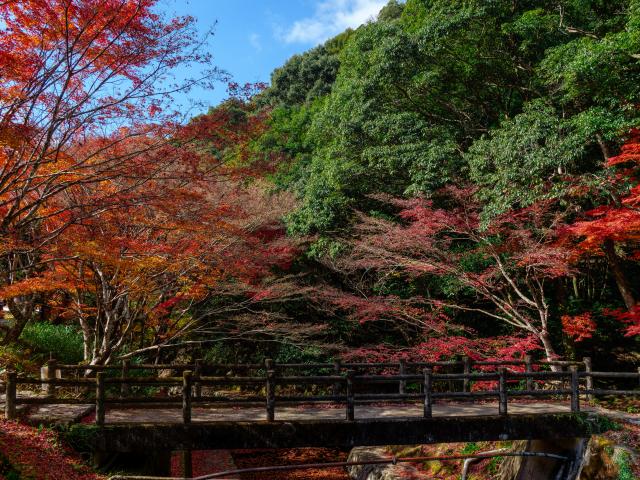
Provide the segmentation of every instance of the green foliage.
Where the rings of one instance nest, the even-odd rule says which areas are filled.
[[[83,358],[83,344],[82,335],[75,326],[65,325],[56,325],[44,322],[30,322],[25,328],[20,338],[24,342],[36,351],[44,356],[48,356],[51,352],[55,358],[61,362],[69,364],[73,364],[81,362]]]
[[[388,22],[396,20],[400,18],[403,12],[404,8],[404,4],[399,2],[396,0],[389,0],[386,6],[382,8],[378,15],[377,20],[383,22]]]
[[[618,480],[633,480],[636,478],[633,472],[631,465],[631,457],[629,452],[624,451],[620,451],[614,458],[615,463],[618,468]]]
[[[330,237],[319,237],[316,241],[312,242],[307,251],[307,257],[312,259],[329,258],[335,258],[346,252],[348,246],[341,242]]]
[[[468,442],[470,443],[466,443],[462,450],[460,452],[461,455],[473,454],[479,451],[481,448],[477,443],[473,442]]]
[[[623,429],[622,425],[615,421],[610,418],[603,415],[597,415],[591,418],[586,417],[584,414],[575,414],[575,419],[580,422],[586,423],[593,433],[603,433],[609,431],[618,431]]]
[[[297,346],[284,344],[279,347],[277,354],[274,359],[278,363],[307,363],[316,362],[322,357],[323,353],[321,349],[313,347],[307,347],[301,348]]]
[[[80,424],[75,424],[68,426],[57,426],[58,432],[64,442],[78,452],[93,452],[96,437],[100,432],[100,428],[94,425]]]
[[[21,480],[21,476],[19,471],[14,468],[9,462],[7,458],[0,454],[0,478],[7,480]]]
[[[382,191],[395,195],[430,195],[446,183],[472,180],[481,187],[480,195],[487,203],[486,218],[512,207],[526,206],[541,198],[562,195],[563,176],[598,173],[606,151],[625,129],[640,122],[636,105],[640,99],[640,19],[638,1],[587,2],[580,0],[565,1],[559,6],[536,2],[437,0],[408,0],[405,5],[391,1],[380,14],[377,21],[340,35],[324,45],[295,58],[275,74],[271,94],[284,108],[274,112],[273,130],[281,140],[270,145],[280,145],[293,161],[285,162],[279,185],[297,192],[301,207],[287,218],[291,233],[328,232],[351,225],[352,209],[369,211],[369,194]],[[331,76],[318,74],[330,64]]]
[[[563,208],[569,222],[584,211],[617,197],[610,169],[603,168],[607,157],[615,154],[625,131],[640,122],[640,0],[565,0],[558,2],[495,0],[390,0],[374,22],[346,31],[322,45],[292,59],[274,73],[271,86],[262,97],[270,109],[270,127],[251,145],[258,158],[277,161],[278,167],[272,178],[276,188],[293,192],[299,203],[285,217],[289,234],[311,237],[299,269],[311,277],[348,289],[359,282],[368,295],[447,300],[485,308],[456,275],[425,275],[419,279],[390,275],[381,278],[369,270],[356,281],[354,272],[340,271],[340,257],[350,253],[344,239],[362,235],[353,228],[362,213],[387,220],[396,218],[395,206],[381,207],[377,195],[430,198],[437,208],[448,208],[441,189],[453,185],[474,190],[485,225],[499,214],[550,199],[554,213]],[[592,310],[599,326],[587,348],[620,342],[619,328],[598,312],[606,305],[616,307],[616,288],[604,261],[599,259],[576,277],[576,284],[551,289],[549,329],[559,332],[561,315]],[[417,338],[425,332],[383,331],[371,325],[356,327],[337,317],[331,328],[336,337],[366,342]],[[483,335],[510,334],[466,312],[446,310],[447,314]],[[463,271],[478,273],[491,266],[488,259],[470,252],[459,256]],[[467,247],[453,240],[448,250],[454,254]]]
[[[563,180],[564,174],[576,168],[576,164],[589,140],[579,135],[563,120],[556,114],[555,109],[538,100],[525,105],[523,113],[501,123],[500,127],[492,131],[490,136],[479,139],[470,148],[466,156],[469,163],[471,179],[480,187],[479,197],[486,203],[486,214],[493,215],[503,212],[513,207],[525,207],[546,196],[558,194],[554,187],[562,188],[566,184]]]
[[[301,55],[295,55],[282,67],[277,69],[273,72],[271,80],[272,86],[267,93],[267,98],[270,103],[292,105],[297,105],[309,102],[330,92],[339,66],[339,62],[335,53],[331,53],[323,46],[319,46]]]

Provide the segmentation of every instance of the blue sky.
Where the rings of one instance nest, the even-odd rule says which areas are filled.
[[[387,0],[160,0],[159,9],[170,15],[191,15],[197,19],[199,29],[204,32],[216,23],[215,35],[210,44],[210,50],[213,55],[215,65],[229,72],[238,83],[268,81],[272,70],[281,65],[294,54],[303,52],[350,27],[354,28],[374,17]],[[226,85],[221,84],[215,91],[194,91],[190,93],[191,97],[211,105],[216,105],[227,96]]]

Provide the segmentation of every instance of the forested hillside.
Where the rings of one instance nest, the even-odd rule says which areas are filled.
[[[2,6],[3,51],[21,53],[0,58],[0,238],[0,294],[5,306],[0,355],[4,364],[28,352],[99,364],[120,360],[198,358],[229,362],[259,360],[268,355],[279,361],[337,357],[375,359],[400,358],[507,357],[533,353],[541,358],[616,355],[620,363],[636,360],[640,322],[640,1],[636,0],[391,0],[374,20],[295,57],[273,72],[270,85],[231,85],[231,99],[186,122],[161,86],[167,72],[188,63],[206,69],[199,83],[221,78],[204,53],[192,49],[192,19],[169,22],[152,13],[153,1],[137,12],[85,9],[65,13],[73,28],[57,28],[62,15],[51,6],[46,26],[23,21],[29,7]]]
[[[272,178],[278,189],[295,193],[298,206],[285,217],[290,236],[304,236],[309,243],[299,267],[323,312],[331,311],[331,335],[350,349],[348,355],[445,357],[465,352],[474,355],[515,355],[540,348],[542,356],[593,354],[634,348],[638,321],[638,182],[640,109],[640,4],[636,1],[443,1],[410,0],[389,3],[372,22],[295,57],[273,73],[270,87],[253,100],[270,115],[267,130],[250,145],[254,157],[276,163]]]

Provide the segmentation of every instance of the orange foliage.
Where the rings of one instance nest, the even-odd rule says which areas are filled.
[[[569,235],[581,239],[576,246],[576,254],[581,255],[587,254],[594,255],[602,255],[601,246],[606,241],[610,241],[627,244],[635,249],[640,241],[640,211],[638,207],[640,203],[640,184],[638,184],[638,167],[640,167],[640,129],[633,129],[627,142],[622,148],[620,155],[608,159],[608,166],[625,166],[616,179],[620,183],[630,181],[634,184],[627,194],[621,198],[617,204],[604,205],[586,212],[587,219],[574,223],[568,230]],[[637,251],[629,256],[633,259],[638,253]]]
[[[594,320],[593,320],[590,312],[586,312],[581,314],[573,316],[565,315],[561,317],[563,330],[569,337],[573,338],[576,342],[580,342],[588,338],[591,338],[597,326]]]

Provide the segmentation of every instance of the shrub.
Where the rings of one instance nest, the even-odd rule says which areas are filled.
[[[61,362],[71,364],[79,363],[83,358],[83,343],[82,336],[76,327],[67,325],[55,325],[44,322],[37,322],[27,324],[21,336],[21,340],[32,348],[38,353],[48,355],[51,351],[56,359]]]

